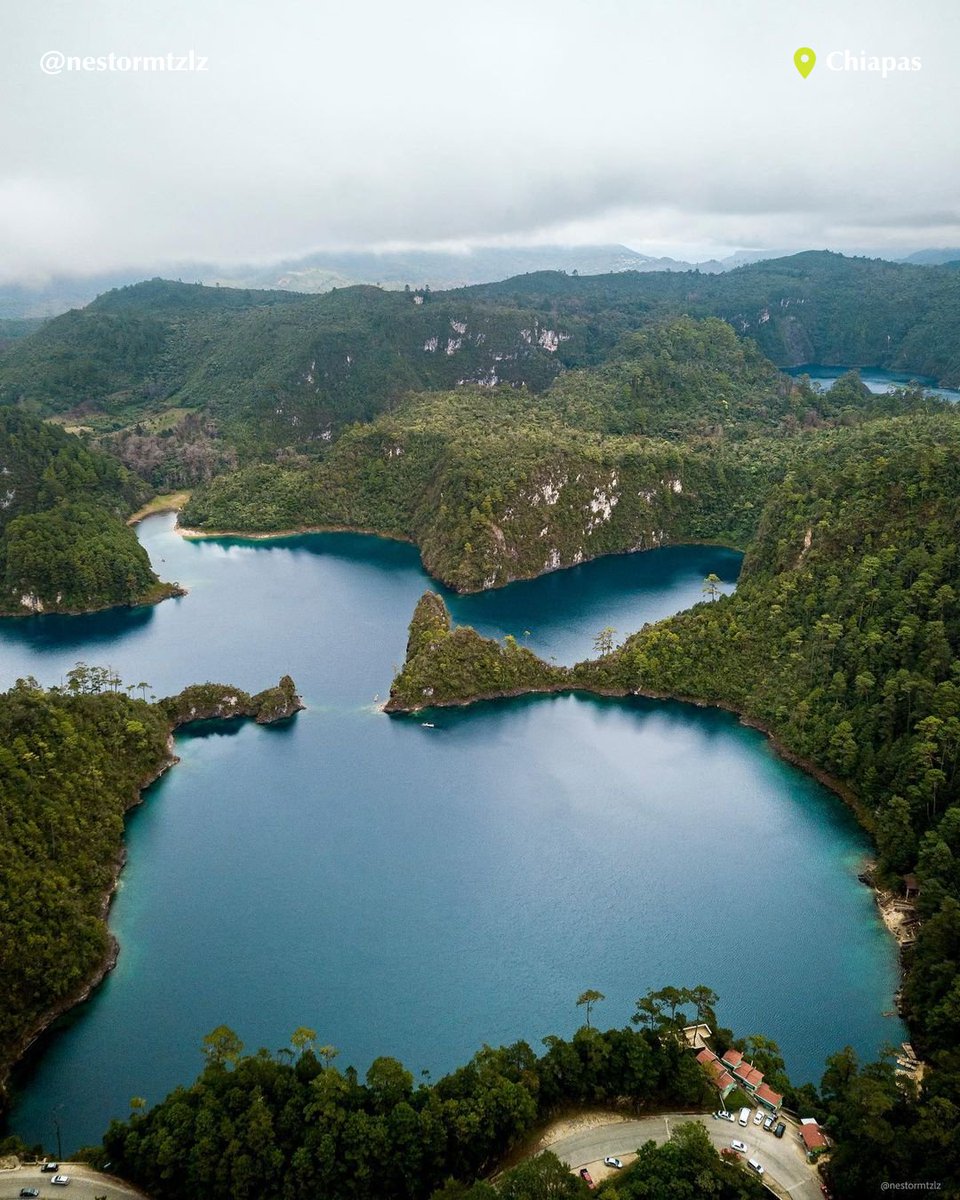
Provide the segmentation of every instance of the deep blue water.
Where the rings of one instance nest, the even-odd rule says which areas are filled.
[[[140,533],[160,574],[188,585],[190,594],[150,609],[0,622],[1,682],[26,673],[53,684],[78,660],[108,664],[161,695],[208,677],[256,690],[291,671],[309,708],[285,727],[231,726],[177,739],[181,763],[158,783],[128,821],[129,858],[110,920],[123,946],[117,970],[23,1072],[11,1126],[52,1146],[55,1109],[67,1148],[95,1140],[136,1094],[153,1102],[198,1072],[202,1035],[225,1021],[252,1047],[280,1048],[298,1025],[309,1025],[361,1070],[384,1052],[436,1077],[464,1061],[482,1044],[571,1033],[582,1015],[574,1000],[588,986],[606,993],[595,1020],[623,1025],[638,995],[666,984],[709,983],[721,996],[719,1017],[742,1034],[762,1031],[780,1042],[795,1079],[819,1078],[825,1054],[848,1042],[867,1055],[904,1035],[888,1011],[896,982],[895,951],[855,873],[867,843],[843,806],[810,779],[775,757],[765,738],[726,713],[670,703],[545,696],[436,712],[434,729],[375,709],[404,653],[406,626],[417,598],[430,583],[412,547],[355,535],[319,535],[267,542],[185,542],[167,515],[145,521]],[[447,597],[455,617],[491,634],[513,633],[541,653],[571,662],[590,653],[594,633],[609,623],[624,633],[699,600],[701,580],[712,570],[733,585],[740,555],[713,547],[682,547],[600,561],[477,597]]]
[[[936,386],[936,380],[932,377],[899,372],[894,372],[872,367],[858,368],[861,380],[873,394],[884,394],[904,385],[919,384],[928,392],[953,402],[960,402],[960,391]],[[837,380],[851,368],[842,366],[826,366],[819,364],[805,364],[798,367],[784,368],[785,373],[795,376],[808,375],[813,383],[817,383],[825,390],[829,390]]]

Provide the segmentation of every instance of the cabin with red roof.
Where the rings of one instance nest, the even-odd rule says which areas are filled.
[[[804,1145],[808,1160],[812,1160],[829,1147],[828,1141],[815,1119],[803,1119],[800,1128],[800,1138]]]
[[[755,1093],[755,1097],[758,1102],[772,1112],[778,1113],[783,1103],[783,1096],[772,1089],[764,1082],[757,1087]]]

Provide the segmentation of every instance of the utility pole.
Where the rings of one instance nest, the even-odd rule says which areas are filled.
[[[53,1119],[56,1132],[57,1142],[57,1152],[58,1162],[62,1157],[61,1125],[60,1123],[59,1114],[63,1106],[59,1105],[53,1109]]]

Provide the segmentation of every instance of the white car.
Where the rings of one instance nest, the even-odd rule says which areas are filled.
[[[604,1164],[607,1166],[618,1170],[623,1168],[622,1161],[616,1157],[609,1156],[604,1158]]]
[[[70,1183],[70,1176],[66,1175],[58,1174],[51,1179],[51,1184],[56,1185],[65,1186]]]
[[[740,1153],[746,1153],[747,1149],[746,1145],[741,1141],[737,1140],[733,1140],[731,1144],[732,1148],[736,1151]]]
[[[759,1127],[762,1123],[764,1118],[763,1110],[758,1109],[754,1117],[754,1125]]]

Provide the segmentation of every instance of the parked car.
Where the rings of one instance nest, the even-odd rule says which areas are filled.
[[[781,1138],[784,1136],[786,1129],[785,1123],[781,1121],[776,1126],[774,1133],[777,1138]]]
[[[731,1144],[732,1148],[740,1153],[746,1153],[747,1148],[743,1142],[738,1140],[734,1140]]]
[[[748,1166],[758,1174],[762,1176],[764,1173],[764,1167],[755,1159],[748,1159]]]
[[[41,1171],[45,1173],[48,1172],[59,1172],[59,1163],[53,1162],[46,1162],[41,1167]]]
[[[604,1158],[604,1164],[609,1167],[619,1170],[623,1168],[623,1162],[617,1157],[610,1156]]]
[[[736,1118],[732,1112],[725,1110],[720,1110],[713,1114],[714,1118],[730,1121],[734,1121]]]
[[[579,1174],[580,1176],[590,1189],[594,1189],[596,1185],[587,1168],[580,1168]]]
[[[65,1186],[70,1183],[70,1176],[66,1175],[58,1174],[52,1177],[51,1184]]]
[[[772,1131],[775,1123],[775,1119],[771,1116],[767,1116],[763,1122],[763,1127],[765,1131]]]
[[[23,1198],[36,1198],[40,1196],[40,1192],[39,1189],[30,1187],[25,1187],[20,1189],[19,1196]]]
[[[754,1117],[754,1125],[759,1126],[762,1124],[764,1117],[762,1110],[758,1109]]]

